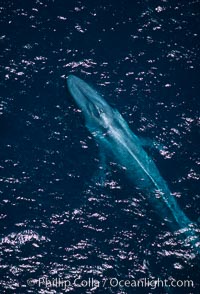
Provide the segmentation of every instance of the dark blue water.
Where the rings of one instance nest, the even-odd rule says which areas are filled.
[[[125,287],[121,289],[101,284],[106,279],[157,279],[179,280],[192,279],[195,287],[176,287],[171,293],[199,293],[199,263],[189,247],[169,230],[145,200],[126,179],[113,162],[103,185],[99,185],[98,165],[99,159],[98,150],[67,90],[65,79],[71,72],[95,87],[112,106],[117,108],[137,135],[154,139],[165,146],[162,152],[151,151],[156,164],[184,212],[192,221],[197,222],[200,213],[199,204],[199,95],[200,91],[199,80],[200,73],[199,62],[199,1],[71,1],[12,1],[7,0],[0,3],[0,87],[0,147],[0,190],[1,194],[0,209],[0,283],[1,293],[166,293],[166,288]],[[100,286],[76,287],[73,282],[76,277],[87,281],[92,278],[100,281]],[[38,284],[38,280],[46,278],[50,281],[59,279],[72,282],[64,291],[60,285]],[[32,286],[27,279],[34,279]]]

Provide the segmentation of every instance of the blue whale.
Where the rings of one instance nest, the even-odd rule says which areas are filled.
[[[93,136],[98,144],[99,148],[106,154],[125,169],[125,174],[129,179],[137,188],[142,190],[146,198],[165,222],[167,224],[171,227],[173,231],[179,230],[183,230],[183,236],[195,251],[196,252],[200,253],[199,240],[194,229],[194,225],[180,208],[176,200],[170,191],[165,181],[160,174],[160,173],[154,162],[146,152],[144,148],[144,142],[132,132],[128,125],[119,112],[111,107],[94,89],[81,79],[71,74],[67,79],[68,88],[78,107],[81,111],[85,119],[86,127]]]

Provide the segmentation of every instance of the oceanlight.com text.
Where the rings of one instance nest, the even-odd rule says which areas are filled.
[[[191,280],[171,280],[163,279],[165,280],[159,279],[153,279],[145,278],[137,280],[131,278],[129,279],[119,279],[114,277],[112,278],[105,278],[99,279],[91,277],[92,278],[84,279],[80,276],[73,279],[67,279],[55,278],[53,279],[45,277],[41,277],[38,279],[31,279],[27,280],[27,284],[32,287],[37,286],[43,288],[59,288],[65,290],[72,288],[88,288],[92,289],[101,287],[104,288],[148,288],[153,289],[161,287],[178,288],[194,288],[194,282]]]

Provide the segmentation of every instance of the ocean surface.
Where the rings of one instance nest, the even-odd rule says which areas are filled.
[[[115,162],[109,162],[110,168],[104,177],[99,171],[99,150],[85,126],[84,121],[67,89],[66,79],[69,74],[74,74],[93,86],[111,106],[118,109],[135,134],[155,140],[164,147],[161,151],[150,150],[151,155],[181,208],[192,221],[198,223],[196,231],[198,235],[200,209],[199,168],[200,161],[199,150],[200,41],[200,4],[198,0],[180,1],[141,1],[123,1],[55,0],[19,1],[9,0],[0,2],[0,208],[0,293],[129,293],[173,293],[200,294],[200,282],[199,258],[194,255],[189,246],[185,246],[180,232],[171,232],[144,197],[125,177]],[[146,286],[134,287],[133,282],[141,279],[154,280],[180,281],[193,280],[194,286],[173,288]],[[132,286],[124,286],[123,280],[131,282]]]

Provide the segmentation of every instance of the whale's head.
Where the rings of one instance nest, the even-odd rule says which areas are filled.
[[[86,122],[86,125],[90,131],[93,130],[101,130],[102,128],[106,129],[108,128],[113,116],[113,111],[111,107],[107,103],[94,89],[85,82],[79,78],[73,75],[69,75],[67,79],[67,83],[69,90],[77,105],[83,114]]]

